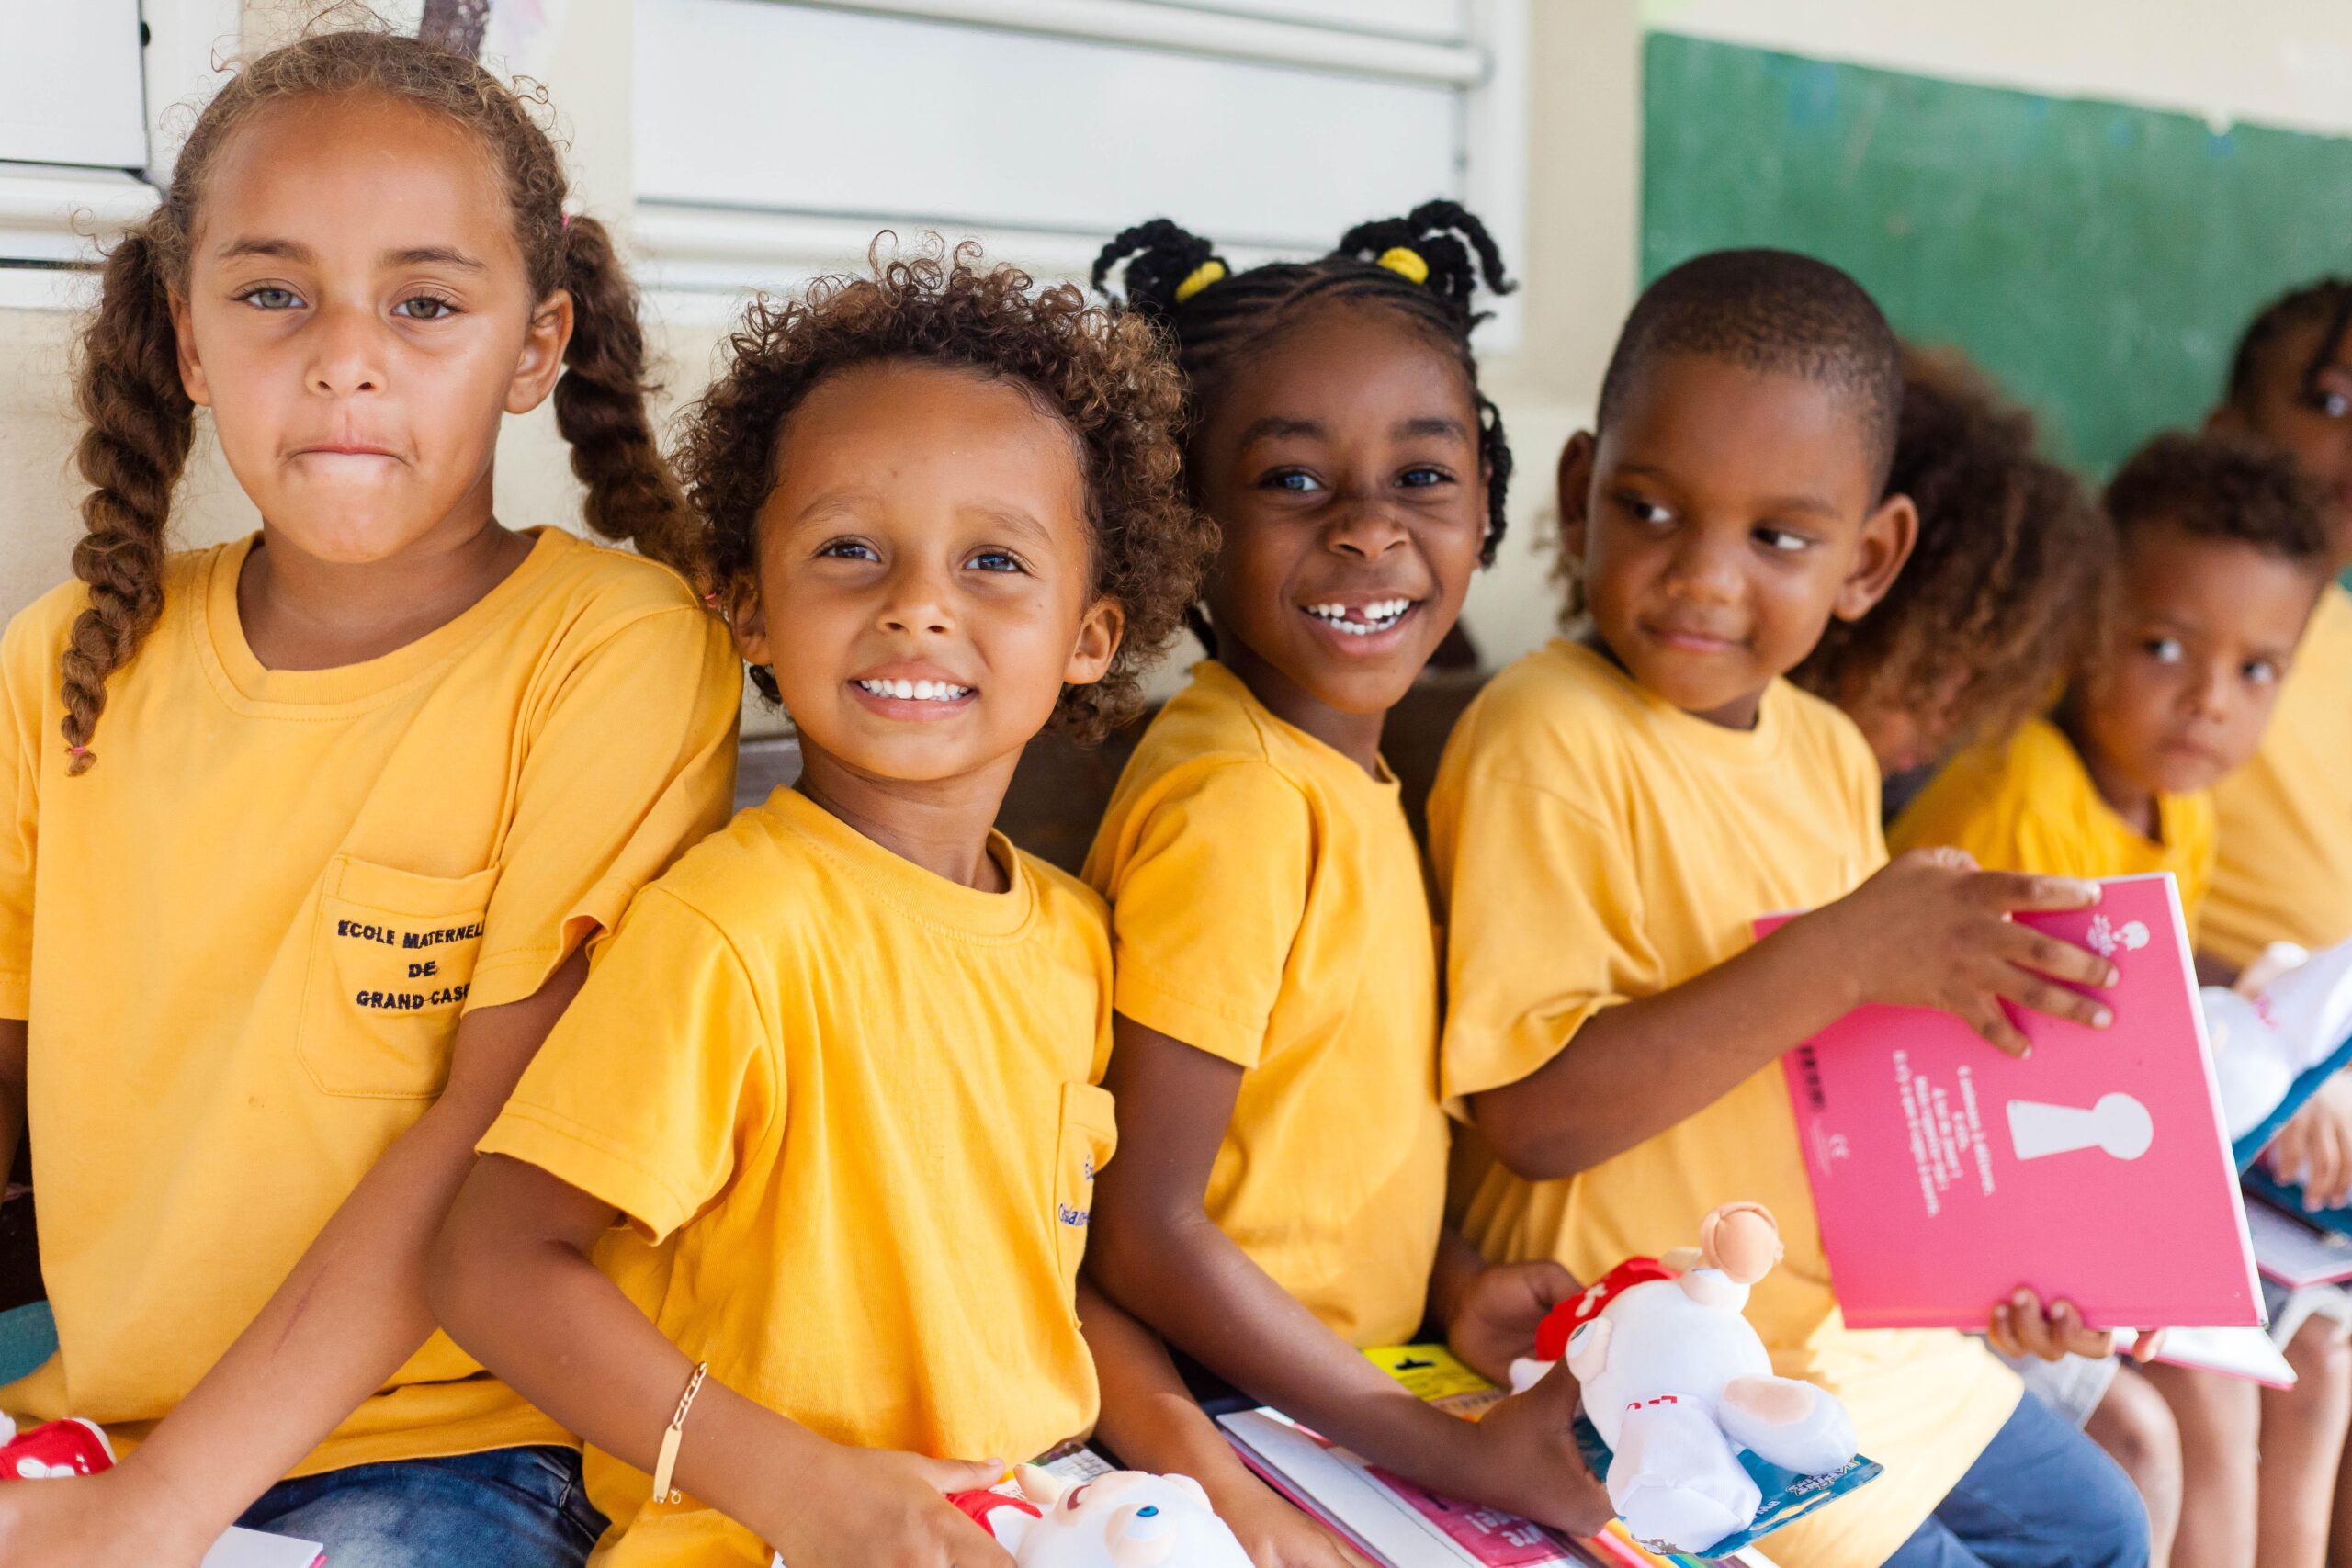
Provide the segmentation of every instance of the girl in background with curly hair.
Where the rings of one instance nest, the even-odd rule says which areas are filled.
[[[1576,1389],[1564,1371],[1471,1425],[1426,1406],[1356,1352],[1409,1340],[1431,1315],[1490,1376],[1532,1346],[1536,1319],[1576,1287],[1555,1264],[1482,1269],[1465,1243],[1441,1244],[1450,1139],[1438,1095],[1439,964],[1425,869],[1380,747],[1384,724],[1455,622],[1473,578],[1500,540],[1510,462],[1498,415],[1479,389],[1470,342],[1476,290],[1510,287],[1484,225],[1451,202],[1432,202],[1400,219],[1361,225],[1323,259],[1231,272],[1209,243],[1160,219],[1124,233],[1097,260],[1096,283],[1119,271],[1129,310],[1164,325],[1189,377],[1187,471],[1193,495],[1222,530],[1198,627],[1212,654],[1145,734],[1118,784],[1084,871],[1111,903],[1117,959],[1116,1044],[1108,1078],[1122,1105],[1123,1160],[1105,1174],[1092,1268],[1112,1297],[1228,1381],[1383,1465],[1445,1493],[1585,1531],[1608,1516],[1568,1434]],[[1110,1440],[1147,1468],[1184,1469],[1194,1457],[1114,1431]]]
[[[434,1297],[451,1333],[589,1441],[591,1494],[619,1527],[601,1560],[614,1567],[767,1563],[772,1547],[794,1568],[1009,1568],[1010,1558],[944,1498],[1089,1430],[1097,1414],[1099,1310],[1077,1306],[1095,1170],[1110,1159],[1116,1130],[1101,1077],[1110,1045],[1110,946],[1099,899],[991,829],[1023,748],[1048,726],[1093,739],[1137,709],[1140,671],[1180,628],[1213,537],[1179,490],[1179,381],[1148,328],[962,250],[879,263],[870,278],[820,280],[801,302],[755,308],[731,340],[723,375],[689,415],[682,458],[742,655],[798,730],[805,771],[644,890],[488,1136],[439,1246]]]
[[[1790,676],[1795,683],[1838,705],[1862,729],[1887,779],[1885,810],[1890,820],[1944,757],[1971,744],[2003,741],[2050,701],[2059,682],[2097,631],[2099,592],[2112,546],[2094,499],[2070,473],[2038,450],[2033,416],[2005,399],[1988,378],[1954,351],[1909,348],[1905,354],[1902,410],[1887,493],[1909,496],[1919,513],[1917,544],[1884,599],[1860,620],[1832,621],[1817,648]]]
[[[565,175],[531,103],[461,56],[402,37],[317,35],[247,63],[198,116],[160,209],[113,250],[79,366],[85,525],[72,581],[21,614],[0,639],[0,1156],[30,1126],[44,1270],[61,1348],[0,1400],[21,1421],[84,1416],[139,1448],[93,1478],[0,1490],[0,1562],[194,1564],[232,1521],[322,1540],[339,1568],[466,1562],[577,1564],[596,1536],[570,1436],[433,1331],[423,1286],[425,1251],[497,1106],[585,971],[582,948],[675,853],[725,818],[740,682],[720,626],[680,573],[699,575],[693,520],[650,440],[634,299],[601,227],[564,214]],[[503,525],[493,502],[493,452],[503,422],[552,397],[595,531],[653,559]],[[170,552],[166,526],[202,407],[261,530],[219,548]]]

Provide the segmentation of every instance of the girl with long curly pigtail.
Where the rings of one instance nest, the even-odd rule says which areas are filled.
[[[1454,202],[1432,201],[1402,217],[1357,226],[1324,258],[1235,270],[1208,242],[1163,219],[1134,227],[1106,247],[1093,271],[1170,337],[1188,380],[1186,479],[1223,540],[1193,624],[1211,653],[1141,739],[1096,837],[1084,874],[1111,903],[1118,963],[1111,1085],[1120,1106],[1121,1157],[1102,1174],[1090,1267],[1105,1293],[1229,1382],[1388,1468],[1437,1490],[1575,1529],[1597,1529],[1608,1511],[1569,1435],[1575,1386],[1556,1376],[1470,1426],[1420,1404],[1357,1353],[1408,1339],[1432,1315],[1485,1370],[1500,1371],[1510,1338],[1572,1287],[1549,1265],[1487,1269],[1442,1226],[1449,1134],[1436,1090],[1440,974],[1423,864],[1380,747],[1384,723],[1455,623],[1473,578],[1501,539],[1511,461],[1498,411],[1480,390],[1471,340],[1479,293],[1511,288],[1486,227]],[[1117,1428],[1106,1404],[1104,1436],[1132,1461],[1182,1471],[1193,1461],[1179,1430]],[[1343,1561],[1340,1548],[1283,1547],[1257,1554],[1285,1568]]]
[[[140,1443],[119,1465],[85,1478],[0,1490],[0,1562],[130,1562],[191,1568],[232,1523],[319,1540],[337,1564],[582,1562],[603,1524],[582,1500],[576,1442],[435,1333],[423,1286],[425,1249],[494,1111],[584,972],[583,947],[679,850],[724,818],[740,682],[722,623],[705,608],[701,535],[653,443],[636,299],[605,229],[573,213],[540,96],[512,89],[465,56],[411,38],[349,32],[314,36],[245,62],[198,117],[160,207],[113,248],[79,358],[85,533],[69,581],[17,617],[0,639],[0,773],[11,792],[0,842],[0,1156],[29,1133],[58,1352],[0,1399],[20,1424],[79,1416]],[[501,426],[551,398],[594,533],[633,554],[501,516],[493,479]],[[205,423],[261,520],[256,534],[212,549],[174,550],[169,529],[183,467]]]

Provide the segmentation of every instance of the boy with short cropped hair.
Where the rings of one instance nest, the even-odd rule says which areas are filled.
[[[2100,1027],[2109,1016],[2098,999],[2068,987],[2112,984],[2107,962],[2008,920],[2013,909],[2082,908],[2097,890],[2064,879],[1983,872],[1948,852],[1883,863],[1874,759],[1851,722],[1781,679],[1813,649],[1830,618],[1863,615],[1899,572],[1917,527],[1909,501],[1883,495],[1901,389],[1896,342],[1869,296],[1836,268],[1783,252],[1705,255],[1659,278],[1634,309],[1602,388],[1596,432],[1573,437],[1559,464],[1560,511],[1592,630],[1531,653],[1496,679],[1457,727],[1430,803],[1432,853],[1451,916],[1443,1087],[1495,1154],[1462,1201],[1466,1232],[1489,1259],[1555,1257],[1580,1279],[1679,1244],[1713,1203],[1758,1199],[1780,1213],[1790,1255],[1747,1308],[1782,1374],[1818,1380],[1844,1399],[1882,1479],[1775,1534],[1770,1551],[1782,1568],[2146,1562],[2146,1519],[2124,1476],[2079,1433],[2019,1397],[2017,1379],[1980,1347],[1952,1332],[1854,1333],[1844,1328],[1828,1279],[1779,1057],[1858,1004],[1883,1002],[1946,1008],[2006,1050],[2022,1047],[2003,999]],[[2063,1303],[2048,1311],[2026,1295],[1991,1308],[1996,1325],[2039,1353],[2107,1348]],[[1815,908],[1758,942],[1748,934],[1758,915]]]

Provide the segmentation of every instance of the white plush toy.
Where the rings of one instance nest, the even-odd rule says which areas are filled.
[[[1585,1413],[1613,1453],[1606,1484],[1614,1508],[1636,1539],[1654,1549],[1699,1554],[1753,1523],[1762,1497],[1736,1455],[1743,1448],[1782,1468],[1808,1475],[1836,1471],[1855,1458],[1858,1447],[1850,1421],[1836,1397],[1810,1383],[1774,1376],[1764,1344],[1742,1314],[1751,1286],[1767,1275],[1781,1256],[1777,1223],[1759,1204],[1736,1203],[1715,1209],[1702,1222],[1700,1247],[1678,1249],[1662,1259],[1634,1258],[1553,1312],[1538,1333],[1537,1358],[1514,1364],[1513,1386],[1527,1388],[1563,1355],[1582,1386]]]
[[[1023,1500],[992,1493],[966,1493],[950,1499],[975,1517],[1024,1568],[1250,1568],[1250,1560],[1227,1526],[1214,1513],[1204,1491],[1190,1477],[1123,1471],[1069,1484],[1036,1466],[1022,1466],[1017,1475]]]
[[[2332,1055],[2352,1031],[2352,941],[2312,955],[2291,943],[2274,943],[2228,988],[2206,987],[2199,998],[2229,1135],[2233,1141],[2257,1126],[2279,1102],[2297,1077]]]

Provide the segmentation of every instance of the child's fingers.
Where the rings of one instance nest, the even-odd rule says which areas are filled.
[[[2099,902],[2100,891],[2096,882],[2081,879],[2009,872],[1987,871],[1976,873],[1973,885],[1977,897],[1988,907],[2002,911],[2065,911],[2093,907]]]
[[[1996,999],[1985,996],[1971,1010],[1955,1010],[1962,1021],[1996,1049],[2012,1057],[2023,1057],[2030,1054],[2030,1043],[2010,1020]]]
[[[2064,1352],[2094,1359],[2102,1359],[2113,1353],[2114,1337],[2109,1332],[2090,1329],[2083,1323],[2077,1311],[2071,1303],[2061,1301],[2051,1307],[2048,1315],[2053,1333],[2053,1343]]]
[[[2013,966],[1995,985],[1999,994],[2009,1000],[2041,1014],[2096,1029],[2104,1029],[2112,1022],[2112,1010],[2104,1002],[2043,978],[2026,969]]]
[[[993,1459],[973,1461],[939,1460],[921,1455],[908,1455],[912,1470],[925,1483],[945,1495],[959,1492],[983,1490],[992,1487],[1008,1474],[1010,1469],[1002,1460]]]
[[[2003,921],[1994,940],[1994,951],[2009,963],[2041,976],[2070,984],[2103,988],[2116,985],[2121,976],[2112,962],[2081,946],[2010,921]]]
[[[2009,1303],[2012,1330],[2022,1353],[2043,1360],[2055,1360],[2063,1352],[2052,1332],[2052,1326],[2037,1295],[2029,1289],[2021,1289],[2012,1294]]]
[[[953,1517],[949,1522],[952,1568],[1017,1568],[1015,1559],[979,1525],[960,1513],[950,1510]]]
[[[1986,1339],[1996,1350],[2006,1357],[2016,1358],[2025,1354],[2015,1332],[2013,1311],[2009,1304],[2005,1302],[1995,1305],[1990,1315]]]

